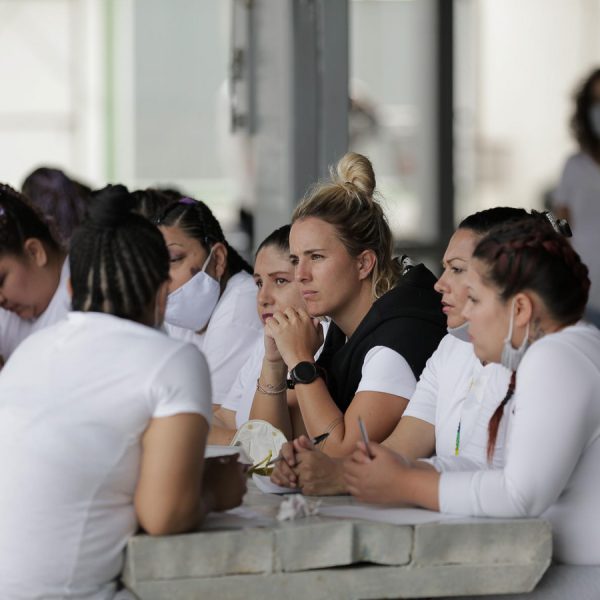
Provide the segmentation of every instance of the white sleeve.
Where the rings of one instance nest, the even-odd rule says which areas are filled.
[[[206,360],[200,351],[194,346],[190,344],[184,344],[168,357],[156,373],[150,385],[150,396],[152,404],[152,418],[166,417],[182,413],[194,413],[201,414],[210,424],[212,417],[211,388],[211,379]]]
[[[541,339],[539,347],[533,346],[524,357],[517,375],[517,387],[514,400],[507,405],[504,418],[509,418],[504,468],[497,470],[442,473],[438,492],[441,512],[479,516],[506,517],[538,516],[554,503],[565,487],[587,443],[590,429],[590,403],[597,393],[582,367],[582,355],[568,351],[556,343],[545,345]]]
[[[438,368],[442,351],[439,346],[427,362],[403,415],[417,418],[436,426],[436,416],[439,387],[439,377]]]
[[[409,365],[402,355],[395,351],[383,346],[376,346],[369,350],[365,357],[362,368],[362,375],[356,393],[366,391],[386,393],[409,399],[413,393],[416,385],[416,379]]]
[[[261,338],[255,345],[253,351],[247,359],[222,403],[222,407],[236,413],[236,425],[239,427],[248,420],[251,409],[255,391],[257,379],[260,375],[264,353],[264,342]]]
[[[434,456],[429,458],[420,459],[418,460],[431,464],[439,473],[454,471],[471,471],[480,469],[481,465],[475,461],[465,456],[448,456],[442,457],[438,456]]]
[[[577,169],[578,155],[569,158],[566,163],[563,170],[560,181],[558,186],[552,195],[553,207],[562,206],[568,207],[572,202],[574,188],[578,188],[579,184],[577,176]]]
[[[228,392],[250,353],[249,349],[253,347],[256,339],[263,334],[250,326],[233,325],[222,322],[207,330],[203,345],[203,349],[209,364],[213,387],[213,403],[221,404],[225,401]]]

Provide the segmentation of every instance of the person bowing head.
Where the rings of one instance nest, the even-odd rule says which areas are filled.
[[[254,342],[262,336],[262,324],[256,313],[256,290],[251,267],[226,240],[219,223],[205,202],[183,197],[164,210],[157,223],[164,237],[170,256],[170,280],[165,322],[166,329],[172,337],[192,342],[205,353],[211,373],[214,405],[221,405],[240,370],[251,353]]]

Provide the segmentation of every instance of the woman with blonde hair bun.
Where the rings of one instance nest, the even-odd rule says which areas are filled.
[[[376,184],[375,175],[370,161],[360,154],[350,153],[345,155],[331,172],[331,180],[314,186],[293,212],[290,236],[290,257],[307,309],[289,307],[267,319],[265,330],[265,355],[250,418],[262,418],[282,429],[289,438],[306,432],[310,437],[330,433],[321,449],[332,456],[343,456],[351,453],[360,434],[357,416],[361,416],[372,439],[381,441],[390,433],[400,418],[424,365],[446,331],[444,318],[434,289],[435,277],[421,264],[414,266],[393,257],[393,238],[381,205],[374,197]],[[286,388],[293,387],[302,418],[303,431],[293,429],[286,406]],[[318,317],[329,317],[331,322],[321,355],[316,363],[313,358],[323,339]]]

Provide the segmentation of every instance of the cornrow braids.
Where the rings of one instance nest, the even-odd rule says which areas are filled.
[[[136,213],[147,218],[152,222],[156,222],[168,207],[178,201],[173,199],[171,195],[155,188],[147,188],[147,189],[133,191],[132,195],[135,199],[135,203],[132,210]]]
[[[214,243],[223,243],[227,249],[227,261],[226,276],[230,277],[242,271],[252,274],[253,269],[227,241],[219,223],[210,209],[204,202],[183,196],[179,201],[175,202],[166,208],[158,219],[157,224],[161,226],[177,227],[188,236],[198,241],[208,253]]]
[[[504,408],[507,403],[512,397],[514,393],[516,385],[516,372],[512,371],[511,376],[506,394],[502,401],[496,409],[491,418],[488,425],[488,432],[487,455],[488,463],[492,464],[499,426],[503,415]]]
[[[486,276],[500,291],[500,297],[505,301],[521,291],[530,290],[538,294],[544,302],[553,318],[564,325],[572,324],[582,317],[587,301],[590,285],[587,268],[567,240],[561,235],[556,233],[546,221],[528,219],[505,225],[492,230],[476,247],[472,256],[488,265]]]
[[[50,229],[41,216],[25,197],[8,185],[0,184],[0,254],[10,254],[16,256],[23,256],[25,240],[33,238],[40,240],[48,252],[59,253],[61,249]]]
[[[478,243],[472,257],[484,263],[486,270],[482,277],[498,289],[500,298],[505,302],[518,293],[524,291],[534,291],[542,300],[551,317],[559,323],[566,326],[574,323],[582,317],[587,302],[590,285],[588,270],[565,237],[557,233],[547,221],[542,219],[526,219],[495,228]],[[507,394],[490,420],[488,430],[488,461],[492,458],[499,425],[503,412],[503,408],[514,392],[517,375],[513,372]]]
[[[169,279],[169,256],[162,236],[156,227],[143,217],[132,212],[136,201],[124,186],[109,186],[95,193],[90,208],[90,216],[76,231],[72,239],[71,252],[69,256],[73,291],[72,306],[74,310],[102,312],[143,323],[161,284]]]

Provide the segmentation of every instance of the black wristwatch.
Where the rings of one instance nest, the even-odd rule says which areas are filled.
[[[315,381],[319,377],[321,376],[321,369],[314,363],[306,361],[302,361],[290,370],[290,376],[287,381],[287,385],[288,389],[294,389],[296,384],[309,384]]]

